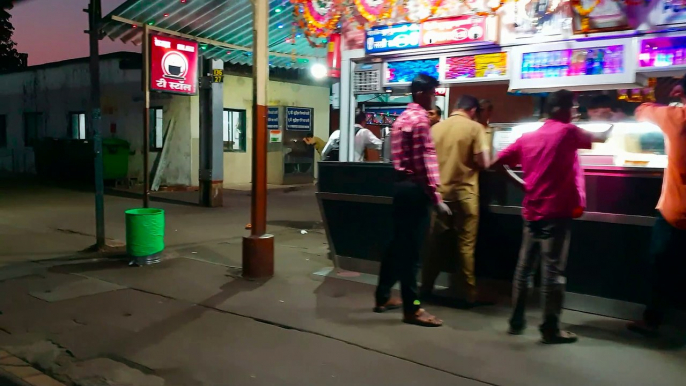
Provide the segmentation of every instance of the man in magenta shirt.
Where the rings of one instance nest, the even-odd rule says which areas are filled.
[[[549,344],[572,343],[577,340],[576,334],[559,329],[559,318],[561,313],[566,280],[564,273],[566,266],[572,219],[581,216],[586,205],[584,177],[577,153],[577,149],[590,149],[593,142],[605,142],[610,131],[602,133],[591,133],[571,124],[574,94],[566,90],[561,90],[549,95],[546,104],[546,113],[549,118],[538,130],[525,134],[501,152],[494,166],[499,167],[521,165],[524,176],[523,181],[509,173],[525,191],[523,202],[524,232],[519,258],[513,282],[513,300],[514,308],[510,323],[509,333],[515,335],[522,334],[526,326],[525,311],[529,290],[533,285],[533,277],[539,257],[543,265],[542,284],[544,320],[539,329],[542,334],[542,341]]]

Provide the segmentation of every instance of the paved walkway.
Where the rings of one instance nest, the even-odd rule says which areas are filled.
[[[564,313],[564,321],[583,338],[577,345],[551,347],[539,344],[535,327],[519,338],[506,335],[507,305],[468,310],[432,307],[447,324],[439,329],[425,329],[401,324],[399,313],[377,314],[370,312],[372,286],[335,274],[325,277],[311,274],[330,266],[323,232],[317,224],[319,214],[311,191],[281,192],[270,194],[270,231],[276,235],[276,277],[264,283],[240,279],[241,239],[247,219],[247,195],[231,193],[225,197],[226,208],[215,210],[162,203],[167,213],[168,248],[165,261],[155,266],[134,268],[119,260],[101,259],[74,253],[92,244],[91,198],[88,194],[56,189],[15,188],[0,197],[0,347],[68,385],[350,385],[542,385],[682,385],[686,376],[686,350],[679,334],[669,331],[667,337],[649,342],[624,331],[623,321],[574,312]],[[107,197],[109,236],[123,238],[123,210],[138,203],[127,198]],[[535,326],[540,318],[532,311],[529,324]]]

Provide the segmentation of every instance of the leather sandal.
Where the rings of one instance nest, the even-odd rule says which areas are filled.
[[[378,305],[374,307],[373,312],[378,313],[383,313],[387,311],[398,309],[402,307],[402,302],[400,299],[390,298],[386,303],[382,305]]]
[[[425,311],[424,309],[419,309],[416,313],[412,314],[406,314],[403,320],[404,323],[425,327],[439,327],[443,325],[443,321]]]

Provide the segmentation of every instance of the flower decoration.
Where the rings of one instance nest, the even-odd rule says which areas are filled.
[[[375,23],[378,20],[382,20],[390,18],[392,14],[392,11],[397,1],[398,0],[353,0],[355,7],[361,16],[369,22]]]
[[[443,3],[443,0],[411,0],[406,3],[405,10],[405,20],[411,23],[422,23],[434,16],[441,7]]]
[[[585,32],[590,29],[590,20],[589,16],[601,2],[603,0],[596,0],[592,5],[587,8],[583,8],[582,3],[581,5],[581,0],[572,0],[572,4],[574,9],[579,15],[581,19],[581,30]]]

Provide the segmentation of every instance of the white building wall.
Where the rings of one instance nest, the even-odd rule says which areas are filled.
[[[0,115],[7,116],[8,147],[0,150],[0,170],[35,173],[34,149],[24,146],[23,113],[28,112],[43,112],[45,130],[39,137],[69,138],[69,112],[84,112],[88,111],[90,82],[88,60],[81,60],[30,68],[24,71],[0,75]],[[143,96],[140,70],[123,70],[119,68],[121,57],[105,56],[101,61],[102,105],[101,132],[104,138],[115,137],[127,140],[132,145],[129,159],[129,177],[142,181],[143,125]],[[162,107],[165,131],[173,120],[174,132],[167,146],[171,146],[161,184],[197,186],[198,182],[199,158],[199,98],[151,93],[151,108]],[[246,153],[224,152],[224,185],[249,183],[251,179],[252,131],[252,78],[226,75],[224,82],[224,108],[246,110],[247,126]],[[311,86],[279,82],[269,82],[268,96],[270,106],[282,105],[314,108],[314,134],[326,140],[329,132],[329,89],[327,85]],[[269,183],[280,183],[282,175],[282,153],[269,153]],[[154,172],[160,152],[152,151],[151,156],[151,171]]]

